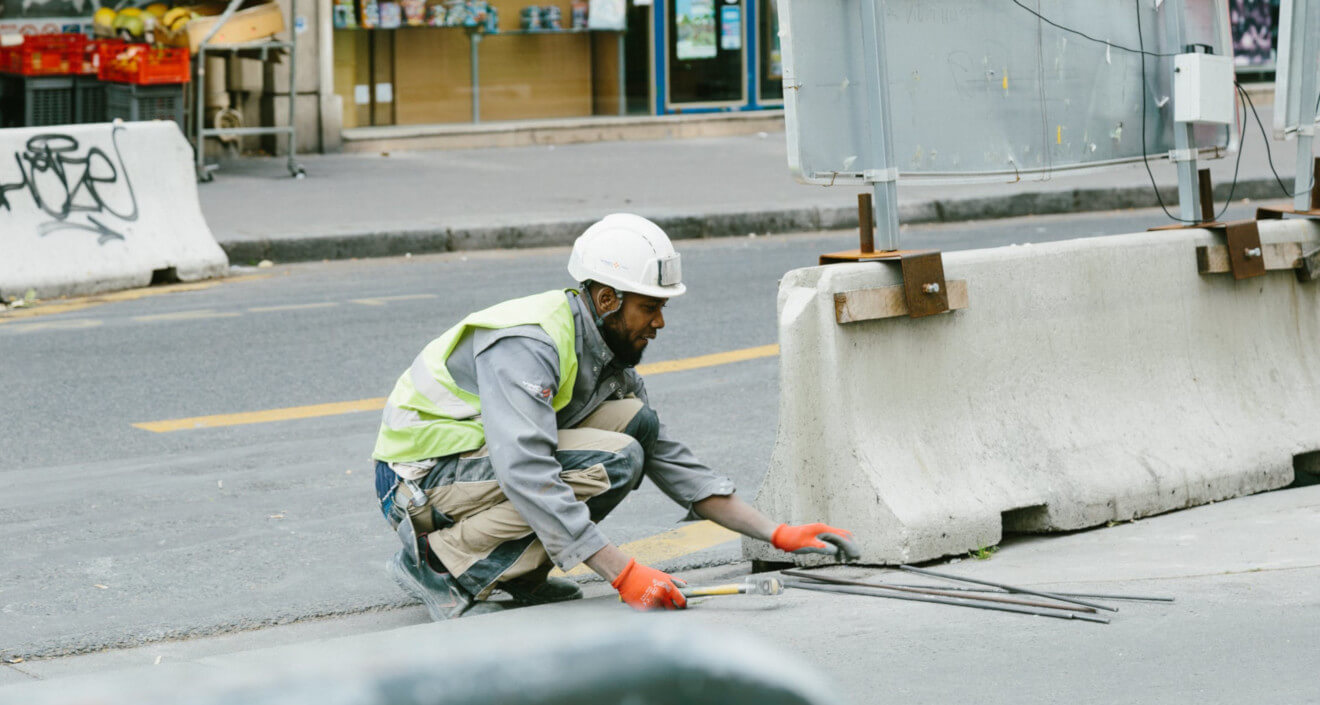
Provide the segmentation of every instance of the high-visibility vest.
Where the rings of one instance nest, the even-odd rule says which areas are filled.
[[[550,402],[556,412],[569,405],[578,368],[573,314],[565,290],[556,290],[504,302],[470,315],[428,344],[399,378],[387,401],[372,458],[388,462],[407,462],[440,457],[477,450],[485,444],[480,398],[457,385],[446,365],[449,356],[467,333],[475,329],[501,329],[524,325],[538,325],[547,333],[557,350],[559,362],[558,390]]]

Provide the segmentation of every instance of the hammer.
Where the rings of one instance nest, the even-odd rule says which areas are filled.
[[[778,578],[767,576],[761,577],[750,577],[739,583],[684,589],[680,591],[686,598],[742,594],[753,595],[780,595],[783,591],[783,586]]]

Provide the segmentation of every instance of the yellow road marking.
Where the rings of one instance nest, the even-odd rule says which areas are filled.
[[[256,411],[137,423],[132,425],[137,428],[160,433],[194,429],[241,425],[320,417],[367,411],[376,411],[382,409],[385,401],[384,397],[378,398]],[[638,366],[637,371],[644,376],[697,369],[778,355],[778,345],[763,346]]]
[[[210,309],[195,310],[161,314],[137,316],[131,320],[142,322],[155,322],[223,318],[228,318],[242,316],[236,312],[220,312]]]
[[[385,401],[384,397],[378,398],[252,412],[218,415],[152,422],[134,423],[134,427],[159,433],[202,428],[219,427],[310,418],[382,409]]]
[[[625,544],[619,547],[624,553],[634,557],[638,563],[650,565],[710,548],[737,539],[739,534],[707,520],[703,520],[686,526],[643,539]],[[561,577],[565,575],[573,576],[592,573],[584,562],[566,573],[557,570],[552,571],[551,575]]]
[[[277,312],[284,311],[303,310],[333,307],[339,304],[336,302],[321,302],[317,303],[277,305],[271,306],[247,308],[248,312],[255,313]]]
[[[675,360],[644,364],[637,367],[637,372],[643,376],[690,370],[761,358],[777,356],[779,352],[779,346],[775,344]]]
[[[156,286],[71,299],[58,300],[47,303],[39,303],[31,308],[12,309],[0,313],[0,325],[20,319],[80,311],[107,303],[136,300],[147,297],[165,294],[205,290],[223,283],[235,283],[263,279],[271,275],[248,275],[198,282]]]
[[[357,299],[349,300],[353,303],[372,306],[383,306],[386,302],[425,299],[433,299],[439,296],[435,294],[415,294],[411,295],[402,295]]]
[[[61,330],[84,329],[96,327],[102,325],[103,321],[92,319],[62,319],[53,321],[37,322],[13,326],[4,330],[14,333],[26,333],[44,330]]]

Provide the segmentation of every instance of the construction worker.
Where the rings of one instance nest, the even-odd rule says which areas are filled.
[[[547,578],[553,564],[567,571],[583,562],[615,587],[625,602],[638,609],[684,608],[677,580],[622,553],[595,525],[646,477],[693,514],[787,551],[856,555],[849,532],[824,525],[780,526],[737,497],[733,483],[702,464],[686,446],[672,439],[648,402],[644,384],[634,367],[663,325],[666,300],[684,294],[678,256],[663,229],[639,215],[613,214],[592,225],[575,242],[567,268],[580,290],[557,290],[504,302],[470,315],[427,345],[400,378],[388,399],[374,452],[377,492],[383,512],[399,533],[405,546],[387,565],[403,590],[424,602],[434,621],[499,609],[486,601],[494,589],[504,590],[519,604],[541,604],[581,598],[582,592],[574,580]]]

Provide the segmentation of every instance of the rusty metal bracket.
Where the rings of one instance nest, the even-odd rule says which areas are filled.
[[[1231,222],[1222,228],[1226,241],[1230,264],[1230,270],[1235,280],[1239,280],[1264,275],[1266,271],[1264,255],[1259,233],[1258,222],[1253,220]]]
[[[858,194],[859,249],[819,255],[819,265],[862,262],[899,262],[904,283],[900,286],[883,287],[836,294],[836,319],[841,323],[906,315],[915,319],[967,307],[966,281],[949,282],[945,280],[941,252],[934,250],[903,250],[875,251],[874,246],[871,193]],[[951,303],[951,284],[954,289]]]
[[[945,279],[942,263],[942,255],[938,251],[907,254],[900,258],[908,315],[914,319],[950,311],[948,291],[948,284]]]

